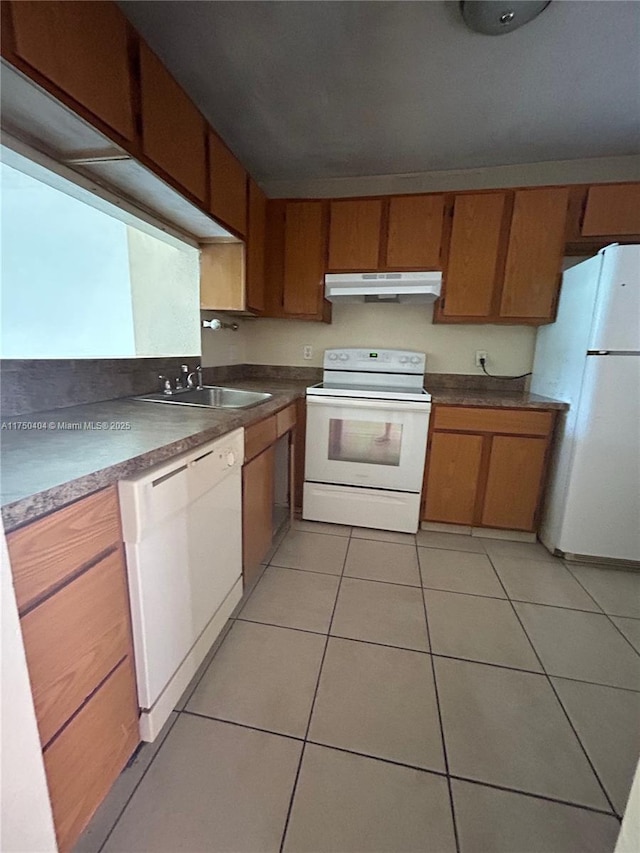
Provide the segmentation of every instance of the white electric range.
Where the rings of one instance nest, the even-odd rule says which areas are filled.
[[[305,476],[303,502],[303,519],[415,533],[419,524],[420,499],[432,396],[423,388],[426,354],[411,351],[355,348],[325,350],[322,382],[306,390],[307,412]]]

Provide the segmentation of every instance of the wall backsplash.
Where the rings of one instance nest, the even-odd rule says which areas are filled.
[[[158,389],[158,374],[164,374],[174,377],[179,375],[181,364],[185,362],[195,368],[196,358],[182,358],[41,360],[3,360],[0,364],[0,408],[2,415],[6,417],[152,392]]]
[[[333,322],[329,325],[318,323],[290,320],[263,319],[243,321],[239,334],[246,363],[282,365],[321,366],[324,349],[341,346],[398,348],[427,352],[427,372],[469,374],[481,372],[474,364],[475,350],[488,351],[488,370],[501,374],[520,374],[529,371],[532,367],[536,327],[484,325],[433,325],[431,305],[395,305],[345,304],[333,306]],[[303,359],[304,345],[313,346],[313,359]]]

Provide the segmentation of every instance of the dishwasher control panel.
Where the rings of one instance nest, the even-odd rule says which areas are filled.
[[[148,528],[159,523],[210,490],[237,469],[238,477],[244,458],[244,429],[240,428],[212,442],[202,445],[184,454],[177,455],[167,462],[152,467],[135,476],[122,480],[118,485],[124,538],[125,542],[137,542]]]

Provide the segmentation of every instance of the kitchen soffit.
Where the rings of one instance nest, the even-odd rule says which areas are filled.
[[[119,5],[215,127],[259,181],[279,181],[406,173],[636,154],[640,132],[640,2],[563,2],[555,0],[540,17],[521,29],[498,38],[471,32],[462,22],[457,2],[206,2],[186,0],[121,0]]]

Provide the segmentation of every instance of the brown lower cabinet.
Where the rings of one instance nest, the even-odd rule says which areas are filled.
[[[537,528],[539,512],[555,418],[554,411],[434,406],[426,461],[422,519],[428,521],[534,532]]]
[[[117,492],[112,486],[8,534],[7,540],[27,662],[41,742],[59,850],[66,851],[72,848],[140,741],[127,582]]]
[[[244,587],[248,588],[253,582],[259,571],[261,562],[271,545],[273,534],[272,524],[275,459],[274,445],[271,445],[243,467],[243,565]]]
[[[288,465],[288,497],[290,514],[293,509],[295,486],[295,476],[297,403],[293,403],[275,414],[245,428],[245,463],[243,467],[243,577],[245,590],[250,587],[259,573],[262,561],[271,547],[279,520],[274,511],[278,475],[276,470],[278,455],[276,444],[286,436],[286,454]]]

